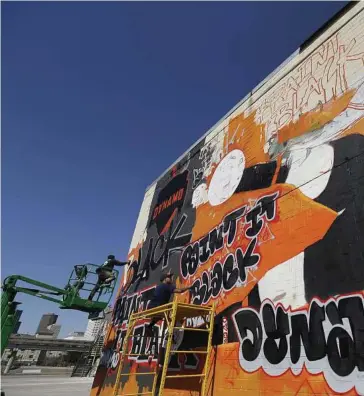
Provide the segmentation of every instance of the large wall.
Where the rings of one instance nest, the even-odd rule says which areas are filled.
[[[303,46],[215,126],[146,192],[130,249],[131,265],[122,283],[105,349],[93,386],[92,395],[111,395],[119,359],[119,351],[129,316],[134,310],[145,309],[162,272],[170,269],[175,273],[180,286],[194,285],[193,290],[180,296],[180,300],[205,305],[216,301],[218,326],[214,338],[215,347],[209,385],[209,394],[286,395],[364,395],[364,69],[364,5],[359,2]],[[147,362],[148,348],[142,338],[134,337],[133,351],[141,356],[132,358],[122,370],[135,372],[152,370],[155,360]],[[170,370],[191,373],[201,369],[202,359],[191,354],[170,360]],[[122,381],[120,394],[150,391],[151,377],[134,375]],[[167,383],[167,395],[199,394],[182,388],[198,389],[198,382],[182,380]],[[184,349],[197,345],[199,341],[186,335],[179,345]],[[135,329],[136,335],[143,335],[143,325]],[[156,337],[150,346],[156,348]]]

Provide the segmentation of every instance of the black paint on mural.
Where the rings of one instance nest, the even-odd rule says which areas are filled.
[[[180,268],[181,274],[185,279],[195,274],[199,266],[203,264],[217,251],[223,247],[224,243],[224,238],[226,246],[231,246],[235,239],[237,231],[237,221],[245,215],[245,222],[249,225],[245,232],[246,237],[253,240],[245,251],[245,255],[240,248],[237,252],[237,257],[239,264],[241,282],[245,282],[245,272],[240,266],[249,267],[254,265],[258,262],[258,257],[253,257],[253,251],[256,244],[256,237],[262,229],[264,222],[274,220],[276,213],[276,202],[279,192],[259,198],[253,208],[248,211],[246,204],[229,214],[225,216],[221,224],[213,229],[205,236],[199,240],[187,246],[184,250],[181,259],[181,266]],[[226,275],[224,286],[226,290],[230,290],[235,284],[232,280],[228,280]],[[228,270],[229,266],[228,260],[230,256],[225,259],[225,264]]]
[[[357,295],[342,298],[338,301],[330,301],[322,305],[314,300],[311,305],[308,314],[301,312],[286,313],[282,307],[274,308],[270,302],[263,305],[259,313],[252,309],[240,309],[232,315],[240,341],[241,354],[245,361],[251,362],[258,359],[261,354],[270,364],[278,364],[287,358],[288,350],[292,365],[296,364],[301,360],[302,365],[305,360],[316,361],[326,357],[331,368],[336,375],[344,377],[352,373],[355,368],[362,372],[364,371],[364,301],[362,296]],[[350,326],[350,332],[345,329],[343,319],[348,319]],[[331,328],[325,336],[324,321]]]
[[[330,143],[334,150],[334,163],[328,184],[325,189],[315,201],[320,203],[338,212],[343,211],[336,219],[324,237],[319,241],[305,250],[304,268],[306,300],[310,301],[314,296],[324,299],[334,296],[364,290],[364,201],[364,136],[358,135],[351,135]]]
[[[250,243],[245,252],[240,248],[236,249],[235,254],[229,254],[225,259],[223,264],[219,262],[215,262],[211,271],[204,271],[201,276],[193,282],[191,291],[193,304],[199,305],[208,303],[211,297],[216,298],[220,294],[222,290],[228,291],[235,287],[238,281],[244,283],[245,283],[247,279],[248,271],[259,263],[260,255],[253,253],[256,245],[256,237]]]
[[[182,173],[176,176],[159,192],[157,201],[151,213],[150,227],[155,222],[159,235],[160,234],[165,231],[165,227],[170,220],[176,209],[180,211],[183,206],[187,190],[188,180],[188,176],[189,172],[187,170]]]
[[[245,191],[251,191],[266,188],[271,186],[277,165],[276,161],[271,161],[271,162],[259,164],[253,166],[245,169],[241,180],[235,192],[237,193]]]
[[[128,295],[124,295],[118,298],[115,304],[113,318],[113,325],[120,325],[128,320],[131,314],[146,309],[149,302],[153,296],[155,286],[140,292]]]
[[[245,216],[244,223],[248,225],[245,230],[245,235],[250,242],[247,247],[243,249],[239,247],[232,253],[225,257],[223,262],[216,261],[210,268],[205,270],[200,277],[193,282],[191,294],[192,294],[192,303],[199,305],[208,303],[211,298],[217,298],[222,290],[229,291],[233,289],[238,284],[243,284],[247,282],[248,272],[258,265],[260,260],[260,254],[256,251],[257,243],[257,237],[263,228],[265,222],[269,222],[273,221],[276,215],[276,202],[279,192],[260,197],[256,202],[253,208],[248,211],[245,205],[226,216],[220,225],[216,227],[207,235],[185,248],[181,257],[181,263],[180,270],[182,275],[185,279],[194,275],[199,267],[205,263],[215,252],[221,249],[224,245],[231,246],[235,239],[237,232],[237,224],[238,220]]]
[[[162,269],[168,265],[168,262],[171,252],[181,250],[184,246],[190,242],[192,234],[191,233],[185,234],[180,234],[187,217],[184,213],[179,220],[176,227],[173,226],[173,221],[167,233],[160,235],[155,242],[154,238],[150,238],[147,252],[145,257],[143,257],[143,249],[139,250],[138,260],[134,260],[128,269],[128,271],[132,271],[132,276],[131,285],[134,285],[136,289],[141,281],[145,281],[149,280],[150,272],[156,270],[162,263]]]

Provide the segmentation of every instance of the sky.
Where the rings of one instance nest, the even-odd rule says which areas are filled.
[[[2,102],[1,114],[2,154],[2,278],[12,274],[19,274],[62,287],[66,284],[73,265],[86,262],[102,263],[111,252],[123,261],[126,257],[145,189],[187,149],[346,3],[326,2],[58,2],[1,2],[2,36],[1,40]],[[87,314],[71,311],[61,311],[55,304],[25,295],[18,295],[23,311],[21,333],[34,333],[42,314],[48,312],[58,313],[62,337],[73,331],[84,331],[87,321]]]

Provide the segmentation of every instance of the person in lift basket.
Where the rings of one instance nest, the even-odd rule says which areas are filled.
[[[162,284],[158,285],[154,292],[154,294],[149,304],[148,309],[155,308],[169,303],[172,295],[175,293],[183,293],[187,291],[192,289],[192,286],[180,289],[176,287],[173,281],[174,274],[169,271],[167,274],[163,274],[160,279],[161,283]],[[146,327],[146,335],[152,337],[153,335],[153,328],[156,323],[165,317],[162,315],[156,315]]]
[[[120,267],[125,266],[130,264],[130,261],[122,262],[116,259],[114,255],[109,255],[106,261],[98,268],[97,268],[96,272],[98,276],[98,280],[95,286],[92,290],[88,298],[90,302],[102,286],[110,284],[116,279],[113,271],[115,266],[119,266]]]

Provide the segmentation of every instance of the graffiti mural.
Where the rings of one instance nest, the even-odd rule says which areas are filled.
[[[148,189],[141,210],[129,253],[131,263],[123,277],[103,353],[92,389],[91,395],[111,395],[120,359],[120,351],[131,313],[147,309],[162,271],[173,270],[178,287],[192,286],[190,293],[178,295],[179,300],[199,305],[216,303],[217,310],[213,360],[209,389],[211,395],[234,393],[250,395],[298,395],[317,394],[364,395],[364,9],[363,3],[357,3],[306,48],[295,55],[201,140],[171,169]],[[122,370],[133,374],[121,380],[122,394],[152,391],[152,377],[135,375],[153,370],[157,362],[156,354],[165,336],[165,325],[161,322],[155,326],[153,339],[146,341],[144,323],[139,323],[134,332],[131,357]],[[192,354],[171,356],[168,370],[181,373],[197,373],[203,365],[202,357]],[[198,379],[167,382],[165,395],[198,395]],[[206,344],[206,333],[191,334],[186,330],[177,337],[175,348],[183,351]],[[194,327],[204,322],[194,317]]]

